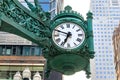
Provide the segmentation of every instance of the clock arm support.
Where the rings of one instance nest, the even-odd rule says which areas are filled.
[[[36,8],[35,8],[34,4],[33,6],[30,2],[27,1],[29,0],[24,0],[27,4],[27,5],[30,9],[33,13],[34,12]]]
[[[42,8],[39,4],[39,1],[38,0],[34,0],[34,2],[35,6],[29,2],[27,1],[29,0],[25,0],[25,1],[30,9],[31,9],[32,12],[38,15],[39,18],[46,23],[50,20],[49,16],[50,18],[50,14],[48,17],[48,13],[44,12]]]
[[[0,31],[8,32],[14,34],[18,35],[31,41],[41,46],[42,47],[50,46],[49,45],[50,42],[49,39],[51,35],[49,34],[51,34],[50,30],[47,25],[49,25],[49,22],[48,24],[44,24],[46,23],[44,22],[39,18],[38,19],[38,15],[37,15],[32,12],[31,12],[22,5],[21,4],[18,0],[0,0],[0,23],[1,21],[0,26]],[[25,1],[28,3],[28,0]]]

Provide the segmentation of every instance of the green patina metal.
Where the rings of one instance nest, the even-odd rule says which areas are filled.
[[[90,58],[91,60],[94,56],[93,34],[92,27],[92,13],[90,12],[88,12],[87,16],[87,20],[83,20],[85,19],[78,13],[72,10],[73,9],[69,6],[65,7],[65,10],[64,10],[59,13],[51,20],[50,19],[50,15],[48,12],[44,12],[40,6],[38,5],[38,1],[36,0],[34,0],[35,4],[35,6],[28,2],[28,0],[25,0],[27,4],[31,11],[30,11],[27,9],[16,0],[0,0],[0,30],[3,31],[12,33],[18,35],[27,39],[33,42],[38,44],[39,46],[43,48],[43,56],[47,59],[46,70],[46,74],[45,72],[46,77],[48,77],[50,73],[51,69],[52,70],[58,71],[64,74],[69,75],[74,74],[75,72],[83,70],[86,71],[87,77],[89,78],[91,73],[90,72]],[[57,25],[61,24],[66,22],[71,22],[81,26],[81,27],[85,33],[85,39],[83,43],[79,46],[73,49],[65,49],[61,48],[55,44],[52,38],[52,33]]]

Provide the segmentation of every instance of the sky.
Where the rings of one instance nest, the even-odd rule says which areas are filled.
[[[70,5],[74,11],[76,11],[80,13],[84,18],[85,20],[86,18],[86,14],[90,9],[90,0],[64,0],[64,6]],[[92,79],[87,79],[86,76],[85,71],[82,71],[78,72],[73,75],[67,76],[68,75],[63,75],[63,80],[90,80]]]
[[[74,10],[80,13],[80,15],[81,13],[83,17],[86,18],[86,14],[90,9],[90,0],[64,0],[64,6],[70,5],[72,8]]]

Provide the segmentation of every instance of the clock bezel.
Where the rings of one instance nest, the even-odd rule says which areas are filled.
[[[84,41],[81,43],[82,44],[76,47],[71,49],[63,48],[57,45],[54,41],[53,36],[52,37],[52,42],[55,47],[60,51],[62,50],[65,51],[77,51],[81,49],[82,47],[83,49],[84,44],[85,46],[86,40],[87,35],[86,34],[87,32],[85,28],[86,26],[82,21],[78,19],[77,19],[72,18],[74,19],[70,18],[72,19],[69,18],[67,19],[66,17],[65,19],[61,19],[54,21],[52,25],[51,26],[52,32],[51,36],[53,33],[54,29],[60,25],[60,24],[67,23],[73,23],[79,26],[80,27],[81,27],[85,34],[85,36]]]

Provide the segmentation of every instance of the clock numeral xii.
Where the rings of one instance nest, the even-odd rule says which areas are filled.
[[[66,24],[67,28],[70,28],[70,24]]]

